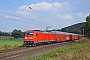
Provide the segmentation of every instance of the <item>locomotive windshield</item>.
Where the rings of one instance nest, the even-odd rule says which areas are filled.
[[[27,32],[26,35],[29,36],[33,36],[34,33],[32,32]]]

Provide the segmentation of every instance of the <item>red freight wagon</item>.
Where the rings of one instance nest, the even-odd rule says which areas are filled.
[[[71,40],[72,37],[70,33],[63,32],[57,31],[53,31],[55,35],[56,41],[58,42]]]
[[[65,35],[63,34],[57,34],[57,42],[65,41]]]
[[[78,36],[80,35],[76,34],[72,34],[72,40],[76,40],[80,38]]]
[[[70,34],[65,34],[65,40],[67,41],[72,40],[70,38]]]
[[[53,31],[52,32],[55,36],[55,40],[58,42],[65,41],[65,34],[63,32]]]

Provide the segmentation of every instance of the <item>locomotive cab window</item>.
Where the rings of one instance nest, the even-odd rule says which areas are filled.
[[[34,33],[26,33],[27,36],[33,36]]]
[[[34,33],[30,33],[30,36],[33,36]]]
[[[26,33],[27,37],[30,33]]]

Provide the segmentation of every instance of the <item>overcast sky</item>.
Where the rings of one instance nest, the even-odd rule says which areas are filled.
[[[23,31],[29,30],[32,29],[36,29],[45,30],[47,26],[48,26],[52,27],[49,29],[60,29],[64,27],[72,25],[77,23],[84,22],[85,22],[86,16],[88,16],[90,13],[90,0],[0,0],[0,31],[9,32],[10,32],[15,29],[19,29]]]

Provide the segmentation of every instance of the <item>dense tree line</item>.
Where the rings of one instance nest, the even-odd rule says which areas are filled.
[[[89,16],[86,17],[86,23],[84,29],[84,33],[86,37],[90,38],[90,13]]]
[[[78,23],[67,27],[62,28],[61,31],[63,32],[67,32],[71,33],[80,34],[82,35],[83,34],[83,30],[86,23],[87,22],[80,22],[82,23]]]
[[[23,38],[25,34],[25,32],[23,32],[20,30],[14,29],[11,33],[5,32],[0,31],[0,36],[11,36],[15,38],[19,38],[19,37]]]
[[[0,31],[0,36],[10,36],[12,34],[9,33]]]

